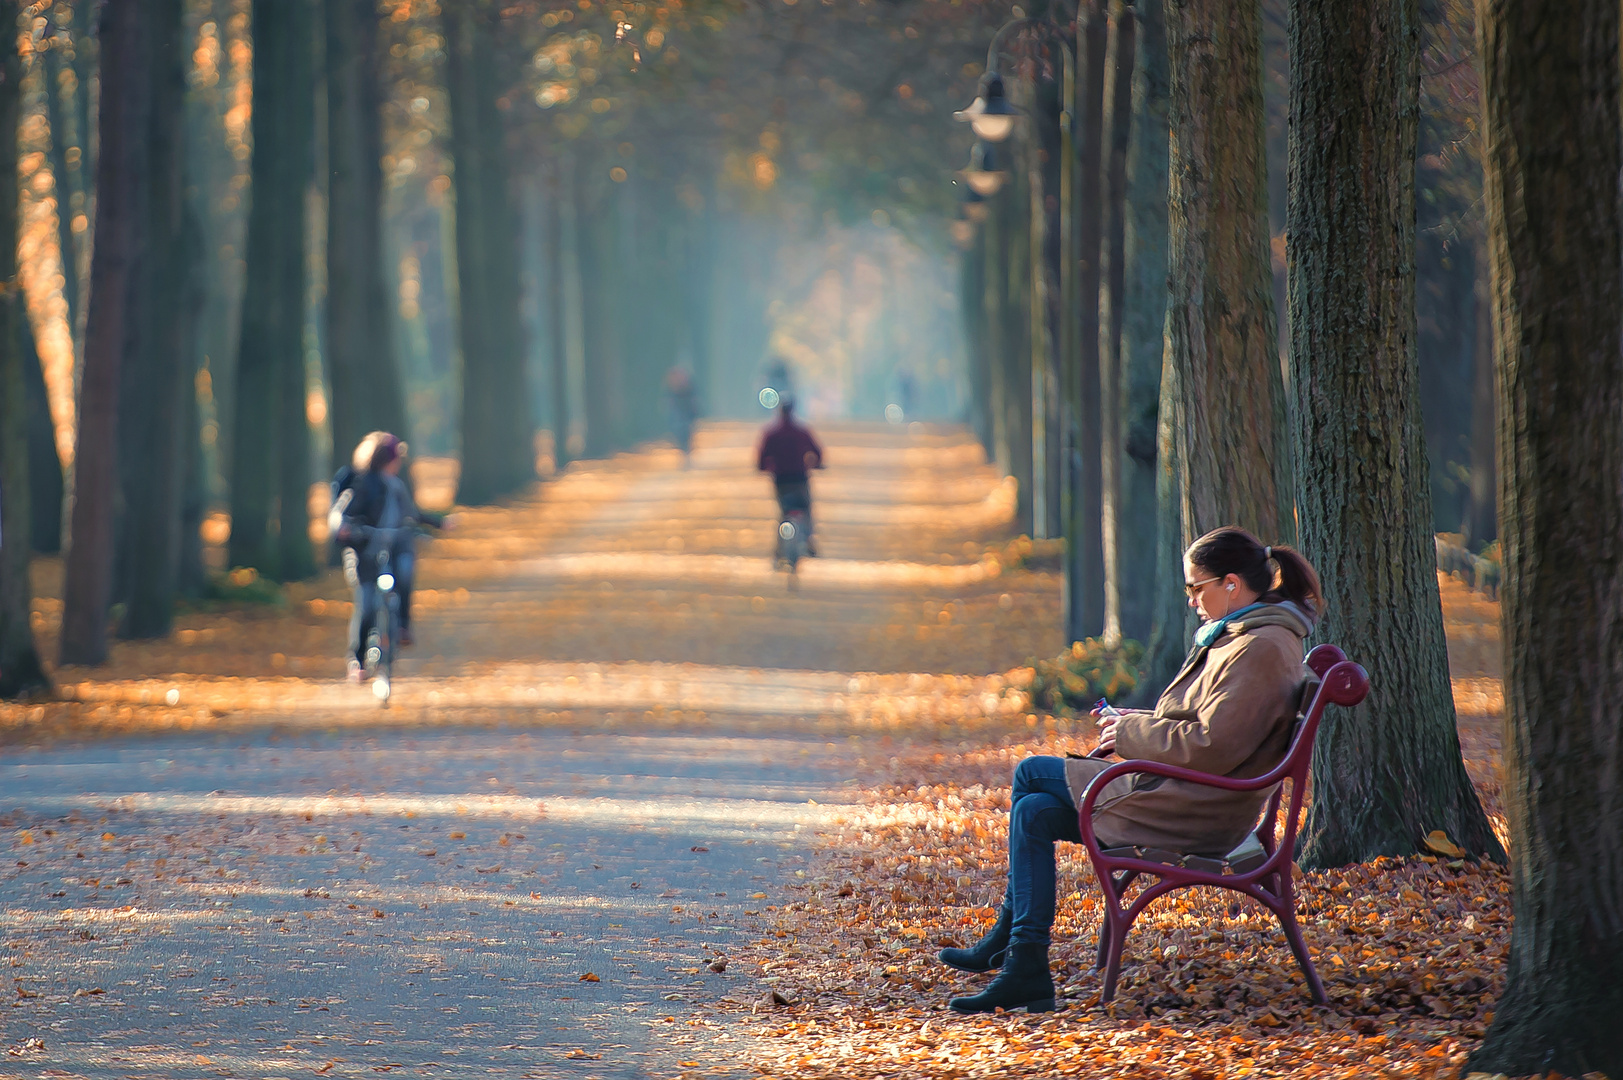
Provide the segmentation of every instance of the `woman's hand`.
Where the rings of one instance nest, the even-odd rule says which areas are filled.
[[[1121,717],[1118,715],[1102,716],[1099,726],[1099,738],[1094,753],[1101,754],[1113,752],[1115,748],[1117,730]]]

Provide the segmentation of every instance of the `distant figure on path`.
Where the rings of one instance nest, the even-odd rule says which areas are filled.
[[[1268,547],[1247,531],[1231,525],[1200,537],[1184,555],[1185,588],[1203,621],[1184,666],[1152,710],[1127,710],[1100,720],[1098,750],[1233,778],[1259,777],[1278,765],[1288,750],[1304,681],[1303,644],[1325,609],[1315,568],[1290,547]],[[971,973],[1003,969],[981,995],[951,1000],[953,1010],[967,1014],[1025,1007],[1030,1012],[1053,1009],[1054,996],[1047,951],[1055,912],[1055,841],[1081,843],[1077,809],[1091,781],[1112,764],[1101,757],[1032,756],[1014,770],[1011,798],[1007,887],[997,921],[981,941],[969,949],[945,949],[938,955],[945,964]],[[1269,792],[1232,792],[1143,775],[1112,780],[1095,804],[1094,831],[1103,847],[1142,846],[1221,858],[1239,846],[1255,827]]]
[[[678,365],[670,368],[665,380],[665,390],[667,417],[672,440],[683,454],[684,466],[688,464],[691,453],[692,430],[699,413],[696,390],[691,376],[685,367]]]
[[[810,430],[795,420],[793,399],[786,396],[780,399],[778,419],[764,430],[757,454],[757,470],[773,475],[781,519],[792,510],[801,510],[806,516],[806,553],[815,557],[817,551],[812,516],[808,474],[810,470],[824,468],[822,449]]]

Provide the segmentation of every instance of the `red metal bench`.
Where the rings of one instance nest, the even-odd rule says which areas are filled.
[[[1291,948],[1303,971],[1315,1004],[1327,1003],[1323,986],[1307,951],[1294,911],[1293,852],[1315,736],[1327,703],[1350,707],[1362,702],[1369,689],[1368,674],[1333,645],[1320,645],[1311,652],[1306,663],[1322,680],[1307,711],[1298,718],[1289,751],[1282,762],[1267,774],[1251,779],[1232,779],[1145,760],[1127,760],[1108,767],[1091,782],[1079,809],[1081,835],[1104,894],[1104,918],[1099,935],[1097,967],[1105,969],[1101,1002],[1113,1000],[1124,942],[1131,925],[1150,903],[1174,890],[1201,885],[1238,891],[1266,905],[1278,918]],[[1101,849],[1092,829],[1093,805],[1106,785],[1119,776],[1149,774],[1234,791],[1273,789],[1255,834],[1262,849],[1247,857],[1212,858],[1137,847]],[[1275,842],[1283,780],[1292,780],[1283,838]],[[1158,877],[1129,904],[1123,903],[1127,887],[1142,874]]]

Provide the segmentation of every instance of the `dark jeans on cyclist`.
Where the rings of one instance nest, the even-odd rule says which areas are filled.
[[[346,576],[353,575],[354,596],[349,641],[351,655],[364,666],[367,641],[377,624],[378,613],[383,602],[383,593],[376,582],[379,572],[375,559],[357,555],[352,547],[344,552]],[[399,624],[396,629],[400,635],[409,635],[412,587],[415,557],[409,543],[402,549],[391,551],[389,571],[394,577],[393,590],[397,595]]]
[[[798,510],[805,515],[805,526],[807,554],[816,555],[811,506],[811,498],[808,478],[805,474],[795,475],[774,475],[774,481],[780,512],[780,520],[787,517],[790,512]]]

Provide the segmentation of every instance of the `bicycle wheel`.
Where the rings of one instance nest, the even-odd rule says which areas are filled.
[[[398,599],[390,588],[384,592],[384,602],[379,605],[378,619],[379,627],[379,657],[373,682],[373,693],[384,707],[388,706],[392,690],[392,664],[395,655],[398,617]]]

